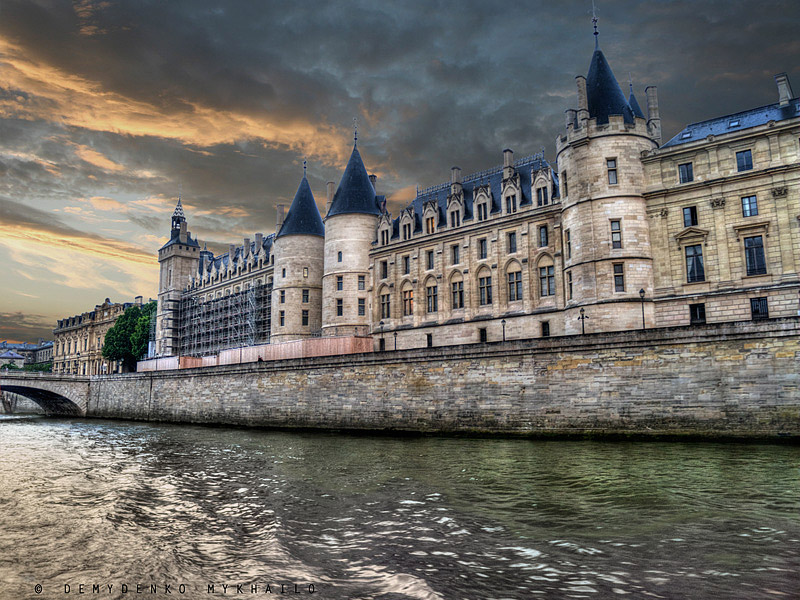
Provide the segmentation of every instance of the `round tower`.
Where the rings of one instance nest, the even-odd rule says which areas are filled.
[[[318,334],[322,325],[322,290],[325,231],[320,213],[307,180],[305,172],[288,213],[278,231],[273,245],[274,265],[271,326],[271,342],[275,343],[311,337]]]
[[[586,332],[637,329],[645,327],[653,327],[653,262],[645,200],[643,196],[645,185],[641,154],[657,147],[659,134],[644,116],[633,93],[626,99],[606,59],[596,43],[588,75],[578,78],[578,109],[567,111],[566,135],[557,137],[556,144],[562,191],[562,243],[564,263],[565,317],[565,334],[582,332],[580,309],[584,310]]]
[[[330,204],[325,220],[325,228],[322,324],[323,335],[329,336],[346,335],[369,335],[370,329],[369,288],[371,284],[369,266],[369,253],[376,236],[377,226],[381,214],[375,191],[355,144],[353,150],[337,190]]]
[[[191,237],[180,199],[179,197],[172,219],[171,235],[169,241],[159,249],[158,258],[160,269],[158,301],[156,316],[156,355],[161,356],[171,356],[180,354],[180,331],[178,325],[178,311],[182,292],[197,272],[200,253],[199,242]]]

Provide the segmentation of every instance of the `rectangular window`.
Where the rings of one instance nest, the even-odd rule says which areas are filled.
[[[390,318],[390,294],[384,294],[380,296],[381,312],[381,319],[386,319]]]
[[[565,230],[565,243],[566,257],[567,259],[571,259],[571,234],[569,230]]]
[[[337,316],[343,316],[343,298],[342,300],[341,298],[336,300],[336,304]]]
[[[459,281],[455,282],[452,282],[452,309],[459,309],[463,308],[464,304],[463,297],[463,281]]]
[[[285,311],[279,311],[279,323],[281,327],[285,326]]]
[[[308,303],[309,301],[309,290],[307,289],[303,289],[302,292],[302,302],[304,303]]]
[[[426,255],[427,265],[427,269],[430,270],[434,269],[434,251],[430,250],[428,250]]]
[[[488,339],[487,333],[487,329],[485,328],[479,328],[479,337],[480,343],[486,343]]]
[[[742,197],[742,211],[743,217],[757,216],[758,212],[757,197],[754,195],[750,196]]]
[[[433,347],[433,341],[432,334],[428,333],[429,334],[426,334],[427,347]]]
[[[546,187],[537,188],[537,206],[539,207],[547,205],[549,201],[548,196],[548,190]]]
[[[685,249],[687,276],[687,280],[689,283],[705,281],[702,249],[702,245],[698,244],[698,245],[687,246]]]
[[[768,301],[766,297],[762,297],[758,298],[750,298],[751,309],[752,320],[769,319],[768,305]]]
[[[413,314],[413,290],[408,290],[403,291],[403,316],[409,316]]]
[[[365,290],[365,276],[363,275],[359,275],[358,278],[358,290],[362,290],[361,291]]]
[[[540,267],[539,271],[540,281],[540,296],[544,297],[548,296],[555,295],[555,289],[554,266],[548,266],[544,267]],[[568,277],[571,281],[571,272]]]
[[[755,275],[762,275],[767,273],[762,236],[745,237],[744,242],[746,258],[746,267],[748,276]]]
[[[426,232],[427,234],[431,234],[435,232],[435,218],[433,217],[430,217],[426,218]]]
[[[679,177],[680,183],[688,183],[693,181],[693,165],[692,162],[678,165]]]
[[[281,304],[285,303],[285,300],[286,294],[285,290],[280,290],[279,294],[280,296],[280,302]]]
[[[482,238],[478,240],[478,259],[487,259],[487,238]]]
[[[539,226],[539,247],[547,247],[549,243],[547,226]]]
[[[492,295],[491,276],[479,278],[479,304],[483,306],[483,305],[487,305],[492,304]]]
[[[567,273],[567,299],[570,300],[573,298],[573,282],[572,273],[571,271]]]
[[[508,296],[509,302],[521,300],[523,299],[522,294],[522,271],[508,272]]]
[[[611,233],[612,249],[618,249],[622,248],[621,226],[621,222],[618,220],[613,220],[610,222],[611,228]]]
[[[409,274],[410,272],[410,256],[407,255],[402,257],[403,274]]]
[[[304,326],[308,326],[309,324],[309,311],[307,310],[302,310],[302,325]]]
[[[625,292],[624,279],[624,265],[620,263],[613,264],[614,282],[614,292]]]
[[[380,268],[381,278],[384,279],[388,277],[388,261],[384,260],[380,262]]]
[[[611,185],[615,185],[618,183],[617,172],[617,162],[615,158],[611,159],[607,159],[608,183]]]
[[[342,291],[343,289],[343,276],[336,276],[336,281],[337,291]]]
[[[303,277],[306,278],[307,278],[309,274],[309,270],[308,267],[304,267],[303,270]]]
[[[387,230],[382,230],[381,233],[381,242],[384,246],[385,245],[389,243],[389,231]]]
[[[459,264],[460,260],[459,250],[459,246],[457,244],[451,246],[451,264],[455,265]]]
[[[683,215],[684,227],[698,226],[697,209],[695,205],[690,207],[683,207]]]
[[[366,299],[364,298],[359,298],[358,301],[358,316],[365,316],[366,312]]]
[[[690,324],[706,324],[705,306],[704,302],[697,304],[689,304],[690,316]]]
[[[407,240],[411,238],[411,224],[409,223],[405,223],[407,224],[403,224],[403,240]]]
[[[507,234],[508,244],[508,252],[513,253],[517,252],[517,245],[516,232],[510,232]]]
[[[567,180],[567,174],[565,170],[561,175],[561,183],[562,197],[566,197],[568,193]]]
[[[737,170],[740,172],[750,170],[753,168],[752,155],[751,150],[736,152]]]
[[[426,287],[427,301],[427,313],[434,313],[438,311],[438,286],[434,285]]]
[[[550,335],[550,327],[549,322],[545,321],[541,323],[541,336],[544,337],[549,337]]]
[[[460,226],[460,211],[455,210],[450,212],[450,223],[451,227],[456,227]]]
[[[479,221],[483,221],[487,219],[488,217],[488,212],[486,203],[482,203],[478,205],[478,219]]]
[[[506,198],[506,213],[515,213],[517,210],[517,195],[511,195]]]

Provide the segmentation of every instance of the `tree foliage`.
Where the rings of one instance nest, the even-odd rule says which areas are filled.
[[[128,308],[117,320],[115,324],[106,334],[102,352],[105,359],[116,361],[122,361],[124,371],[134,371],[138,360],[146,355],[148,347],[151,319],[155,319],[156,302],[151,302],[143,307],[135,305]]]

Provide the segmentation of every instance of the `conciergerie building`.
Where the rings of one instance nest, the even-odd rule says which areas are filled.
[[[325,215],[320,214],[305,174],[285,218],[279,205],[276,232],[230,245],[227,253],[216,256],[191,236],[180,200],[173,216],[170,240],[159,250],[160,274],[155,351],[160,356],[208,356],[225,349],[324,337],[372,337],[373,350],[421,347],[513,339],[790,316],[800,311],[800,105],[785,74],[776,75],[777,102],[689,125],[667,142],[662,137],[656,86],[645,88],[641,105],[632,91],[624,93],[596,41],[587,76],[577,76],[577,106],[566,110],[566,123],[555,144],[555,158],[549,162],[542,153],[517,159],[511,149],[502,151],[502,165],[466,176],[455,166],[446,182],[418,192],[416,198],[397,215],[390,214],[355,144],[338,188],[328,183]]]

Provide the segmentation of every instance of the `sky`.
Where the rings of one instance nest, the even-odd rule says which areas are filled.
[[[326,181],[339,181],[353,144],[353,119],[357,117],[359,150],[395,216],[417,189],[446,181],[454,164],[466,174],[502,164],[502,149],[512,148],[518,158],[541,151],[554,162],[556,136],[563,132],[564,111],[576,105],[574,76],[586,73],[593,49],[590,0],[495,2],[472,0],[339,0],[329,3],[270,0],[129,0],[1,0],[0,13],[0,341],[50,339],[57,319],[88,311],[108,297],[120,302],[157,296],[157,249],[166,241],[177,196],[180,192],[191,231],[217,253],[253,234],[274,232],[276,203],[290,204],[308,160],[308,177],[319,207],[324,209]],[[625,92],[630,78],[642,107],[646,85],[657,85],[665,142],[686,124],[778,101],[773,75],[785,71],[800,92],[800,1],[677,1],[596,0],[601,46]]]

